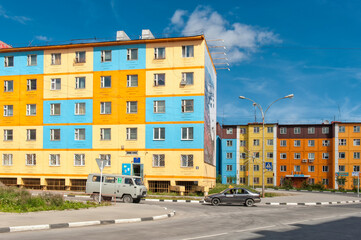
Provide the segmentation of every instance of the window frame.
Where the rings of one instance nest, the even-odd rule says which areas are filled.
[[[165,100],[154,100],[153,103],[153,113],[157,114],[161,113],[159,114],[165,113]],[[162,105],[160,108],[159,103],[163,103],[164,105],[163,107],[164,111],[160,111],[159,109],[162,109]]]
[[[77,141],[85,141],[86,139],[86,129],[84,128],[75,128],[74,131],[74,140]]]
[[[76,51],[75,54],[75,63],[86,63],[86,51]],[[80,56],[83,52],[84,56],[82,59],[82,56]]]
[[[166,58],[166,48],[164,47],[155,47],[154,50],[154,60],[162,60]],[[164,50],[163,53],[163,57],[162,54],[159,54],[159,49],[163,49]]]
[[[194,139],[194,127],[181,127],[181,140],[184,141],[193,141]],[[183,137],[186,136],[185,138]]]
[[[49,154],[49,166],[60,166],[60,154]],[[54,160],[55,160],[55,164],[52,164]],[[55,157],[55,159],[52,159],[52,157]]]
[[[27,129],[27,140],[25,141],[36,141],[36,129]],[[34,133],[35,131],[35,137],[33,140],[32,136]],[[33,133],[32,135],[32,131],[34,131]]]
[[[61,53],[51,53],[51,65],[61,65]],[[58,60],[57,57],[57,56],[59,56]]]
[[[138,74],[128,74],[127,77],[127,87],[138,87]],[[136,85],[133,85],[134,83],[135,78],[134,80],[133,78],[135,75],[136,77]]]
[[[60,116],[61,114],[61,103],[51,103],[50,106],[50,116]],[[56,110],[58,109],[58,113],[55,112],[57,112]]]
[[[165,141],[166,136],[165,135],[165,128],[163,127],[155,127],[157,128],[153,128],[153,141]],[[164,136],[164,138],[162,138],[162,137],[162,132]],[[155,137],[158,136],[157,138]]]
[[[112,103],[111,105],[112,102],[100,102],[100,114],[103,115],[107,115],[112,113],[112,105],[111,107]],[[109,108],[109,112],[105,111]]]
[[[13,164],[13,154],[11,153],[3,153],[2,156],[2,166],[12,166]]]
[[[37,112],[37,105],[35,104],[27,104],[26,107],[26,116],[36,116]],[[35,113],[33,113],[34,111],[33,112],[34,108],[33,110],[34,107],[35,109]]]
[[[4,92],[13,92],[14,90],[14,81],[12,80],[4,80]],[[11,83],[11,88],[10,90],[9,83]]]
[[[183,45],[182,48],[182,58],[193,58],[194,56],[194,45]]]
[[[138,48],[127,48],[127,61],[137,61],[139,57],[139,53]],[[136,58],[133,59],[133,51],[136,51]]]
[[[78,166],[82,167],[80,166],[85,166],[85,154],[83,153],[74,153],[73,158],[73,166],[78,167]],[[81,164],[77,164],[78,161]],[[78,158],[78,159],[75,158],[79,157]]]
[[[111,88],[112,86],[112,79],[111,75],[106,75],[108,76],[101,76],[100,84],[100,88]]]
[[[154,76],[153,81],[153,85],[154,87],[165,86],[166,78],[166,74],[164,73],[154,73],[153,78]],[[163,76],[163,79],[160,78],[160,76]]]
[[[193,168],[194,166],[194,155],[192,154],[181,154],[181,168]],[[187,158],[185,159],[187,164],[182,164],[184,163],[183,160],[183,156]],[[188,159],[191,157],[193,159]]]
[[[165,154],[153,154],[152,159],[152,167],[159,168],[165,167]]]
[[[27,66],[37,66],[37,54],[28,54],[27,57]],[[34,57],[35,55],[35,64],[32,63],[32,57]]]
[[[138,137],[138,133],[137,128],[126,128],[126,140],[129,141],[136,141]],[[135,139],[134,137],[135,134]]]
[[[27,91],[36,91],[37,89],[37,79],[27,79]],[[32,84],[35,80],[35,88],[33,88],[33,84]]]
[[[100,128],[100,140],[103,141],[110,141],[111,139],[111,128]],[[109,132],[107,135],[106,131],[110,131]],[[109,138],[107,138],[104,136],[109,136]]]
[[[86,87],[86,77],[82,77],[78,76],[79,77],[75,77],[75,89],[85,89]],[[81,87],[82,83],[81,85],[82,79],[84,82],[84,87]]]
[[[182,111],[180,112],[185,113],[189,113],[194,112],[194,99],[182,99],[181,102],[181,109]],[[186,105],[188,104],[186,103],[192,103],[190,104]],[[191,107],[191,110],[186,110],[189,109],[190,109]]]
[[[86,102],[75,102],[74,105],[74,115],[78,116],[82,116],[86,115]],[[83,108],[83,114],[81,111]]]
[[[106,62],[111,62],[112,60],[112,50],[101,50],[101,63]],[[107,57],[108,55],[108,59]]]
[[[14,67],[15,63],[15,57],[13,56],[4,56],[4,67]],[[12,59],[11,61],[9,60]]]
[[[50,141],[61,141],[61,129],[50,129]],[[57,137],[56,134],[57,135],[59,135],[58,139]]]
[[[129,114],[137,114],[138,112],[138,101],[127,101],[126,104],[126,113]],[[136,110],[134,112],[134,109],[132,111],[132,107],[134,108],[134,105],[132,106],[133,105],[131,104],[135,104],[135,106]]]
[[[182,80],[180,80],[184,83],[186,84],[184,85],[194,85],[194,72],[182,72]],[[191,76],[191,81],[188,81],[188,75]]]
[[[28,166],[36,166],[36,155],[35,153],[31,153],[29,154],[25,154],[25,165]]]
[[[61,90],[61,78],[52,78],[50,82],[51,83],[50,90],[54,91],[59,90]]]
[[[3,115],[5,117],[13,117],[14,112],[14,108],[13,105],[3,105],[3,112],[4,110]]]

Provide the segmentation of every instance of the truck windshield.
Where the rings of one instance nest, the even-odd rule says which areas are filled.
[[[142,179],[140,178],[135,178],[133,179],[136,185],[143,185]]]

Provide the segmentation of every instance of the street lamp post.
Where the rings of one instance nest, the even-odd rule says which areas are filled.
[[[260,111],[262,116],[262,196],[264,199],[265,195],[265,183],[264,178],[265,160],[265,154],[264,156],[265,148],[265,140],[264,131],[265,119],[265,115],[271,106],[272,105],[278,101],[284,99],[289,98],[293,98],[294,96],[294,94],[290,94],[286,96],[278,99],[277,99],[270,104],[264,112],[263,109],[261,105],[253,100],[249,98],[243,96],[239,96],[240,99],[245,99],[250,101],[253,102],[253,105],[256,105]]]

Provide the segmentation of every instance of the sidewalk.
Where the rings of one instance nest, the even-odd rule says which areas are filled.
[[[124,223],[146,221],[163,219],[174,216],[175,212],[174,212],[163,207],[153,205],[137,204],[127,204],[118,202],[116,205],[103,207],[85,209],[75,210],[55,211],[23,213],[4,213],[0,212],[0,232],[9,232],[20,231],[39,230],[57,228],[75,227],[105,224]]]

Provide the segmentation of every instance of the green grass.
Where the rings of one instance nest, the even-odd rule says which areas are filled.
[[[95,207],[99,206],[98,204],[93,202],[89,202],[85,203],[81,202],[65,201],[62,195],[57,194],[53,194],[47,193],[36,196],[32,196],[30,192],[26,190],[13,187],[0,186],[0,212],[14,212],[19,213],[28,212],[43,211],[56,210],[77,209]]]

